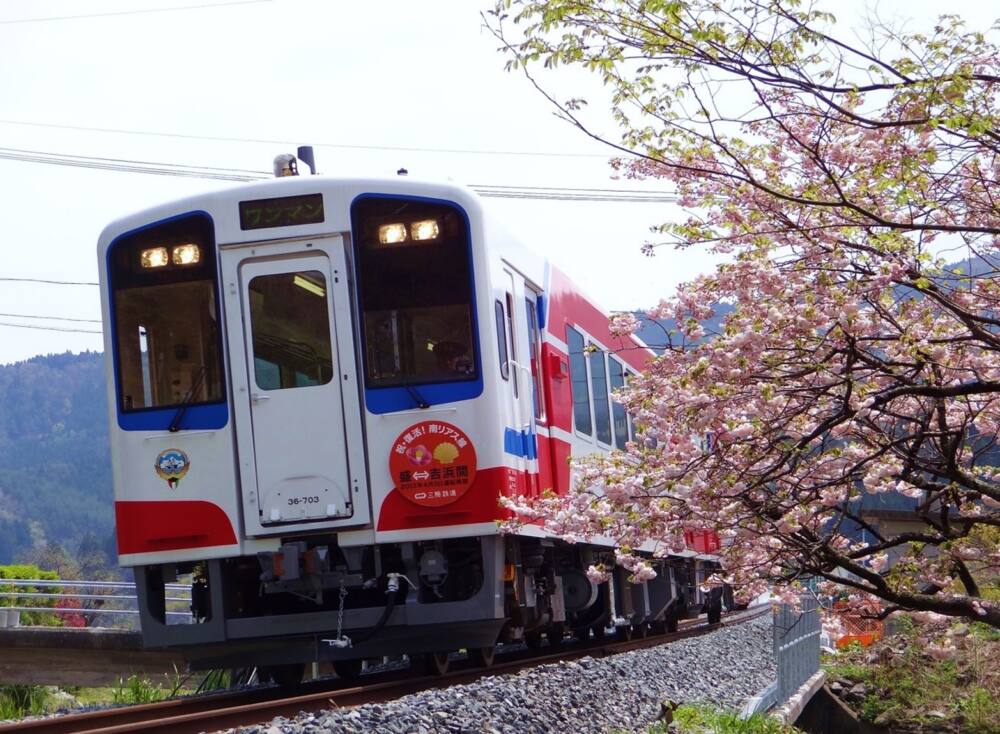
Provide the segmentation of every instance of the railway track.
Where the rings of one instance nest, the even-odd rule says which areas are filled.
[[[358,681],[324,680],[305,683],[289,695],[289,689],[262,688],[200,696],[183,697],[155,703],[86,712],[0,725],[0,734],[15,732],[38,734],[112,734],[168,732],[172,734],[195,734],[255,724],[280,716],[289,716],[332,708],[348,708],[370,703],[380,703],[424,690],[472,682],[486,676],[512,674],[528,667],[586,657],[604,657],[706,634],[721,627],[743,623],[768,613],[769,605],[727,615],[720,624],[708,624],[699,619],[685,621],[677,632],[651,635],[629,640],[590,640],[534,650],[521,650],[507,654],[499,653],[491,667],[480,667],[459,663],[445,675],[415,676],[407,670],[364,675],[368,680],[359,685]]]

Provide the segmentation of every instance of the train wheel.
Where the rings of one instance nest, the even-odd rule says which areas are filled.
[[[432,675],[444,675],[449,670],[449,657],[447,652],[436,652],[432,653],[425,653],[419,660],[419,664],[425,674]]]
[[[717,624],[721,622],[722,609],[721,602],[715,602],[709,606],[707,613],[707,622],[710,624]]]
[[[262,678],[271,681],[277,685],[283,687],[292,687],[301,684],[305,670],[305,663],[293,663],[260,667],[257,674]]]
[[[470,660],[474,666],[487,668],[492,666],[494,662],[495,652],[495,646],[487,647],[471,648],[468,652]]]
[[[640,622],[632,626],[633,638],[640,639],[646,637],[649,632],[648,625],[644,622]]]
[[[339,678],[346,680],[355,680],[360,676],[363,666],[363,660],[359,659],[352,659],[348,660],[337,660],[333,661],[333,667],[334,671]]]
[[[679,620],[677,616],[672,614],[665,619],[665,628],[666,632],[670,633],[674,633],[678,631],[679,624]]]
[[[599,640],[603,639],[606,635],[606,630],[604,624],[600,624],[589,628],[595,640]]]
[[[564,640],[566,632],[566,623],[558,622],[552,624],[548,629],[547,636],[550,646],[559,648],[564,644]]]
[[[536,650],[540,648],[542,643],[542,636],[540,632],[533,631],[524,633],[524,640],[525,644],[529,649]]]
[[[616,635],[619,640],[626,641],[633,639],[633,627],[630,625],[623,625],[616,627]]]
[[[649,623],[649,633],[652,635],[661,635],[666,633],[666,624],[665,620],[655,620]]]

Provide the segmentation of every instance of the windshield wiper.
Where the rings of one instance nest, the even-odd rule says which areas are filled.
[[[415,388],[409,385],[404,385],[405,388],[410,395],[414,400],[418,409],[426,409],[430,407],[430,405],[420,394]]]
[[[168,431],[172,433],[179,431],[181,422],[188,408],[193,401],[195,395],[200,388],[207,370],[203,365],[199,370],[195,381],[192,385],[181,401],[180,406],[171,421],[168,427]]]

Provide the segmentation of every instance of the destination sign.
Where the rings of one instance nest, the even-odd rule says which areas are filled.
[[[249,230],[321,223],[325,221],[322,194],[302,195],[239,202],[240,224],[242,230]]]

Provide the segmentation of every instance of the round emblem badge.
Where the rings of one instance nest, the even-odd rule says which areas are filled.
[[[393,444],[389,459],[389,468],[395,487],[402,495],[415,504],[428,507],[437,507],[452,503],[467,492],[475,476],[477,464],[475,449],[472,443],[464,433],[454,425],[439,421],[425,421],[414,425],[402,432]]]
[[[158,476],[166,481],[171,489],[175,489],[179,482],[187,473],[190,467],[190,460],[186,453],[179,449],[171,448],[163,451],[156,457],[154,467]]]

